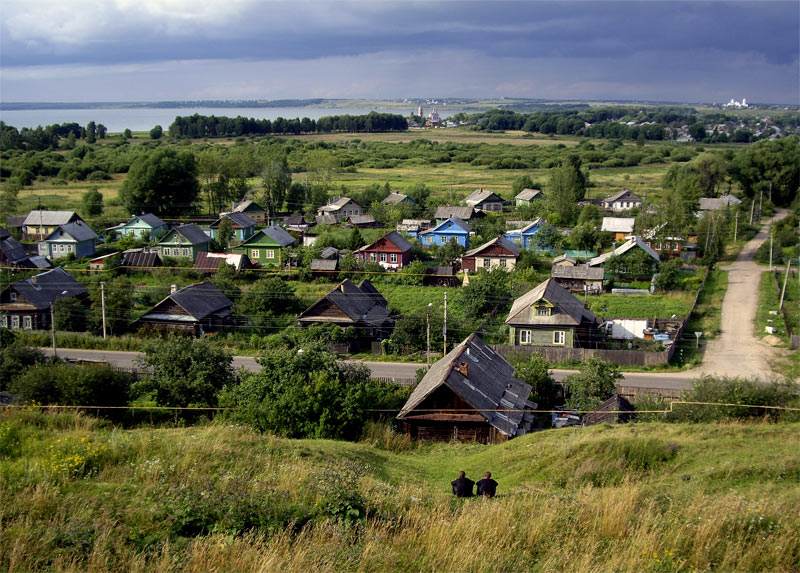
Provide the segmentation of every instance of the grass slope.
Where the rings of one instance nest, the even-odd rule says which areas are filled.
[[[800,430],[797,424],[668,425],[655,423],[540,432],[494,447],[466,444],[432,444],[416,447],[399,437],[376,433],[373,443],[393,446],[391,451],[366,443],[282,439],[223,424],[179,429],[114,430],[93,419],[72,414],[46,414],[31,409],[2,414],[0,426],[0,567],[4,570],[204,570],[361,571],[414,570],[437,571],[574,570],[584,571],[795,570],[800,566]],[[490,468],[501,485],[494,500],[452,498],[448,484],[462,468],[473,478]],[[352,522],[334,517],[366,508],[369,517]]]

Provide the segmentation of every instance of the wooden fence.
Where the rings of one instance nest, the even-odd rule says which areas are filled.
[[[671,348],[660,351],[653,352],[634,350],[620,350],[577,348],[567,348],[547,346],[523,346],[501,345],[490,345],[493,349],[504,357],[511,353],[517,353],[525,355],[536,353],[541,354],[548,362],[557,363],[572,360],[581,362],[591,356],[598,356],[606,361],[613,362],[623,366],[653,366],[668,363],[672,352]]]

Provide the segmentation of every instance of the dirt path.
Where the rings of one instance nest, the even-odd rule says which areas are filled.
[[[721,333],[716,339],[709,342],[705,352],[703,364],[695,371],[699,374],[703,373],[732,376],[768,376],[771,372],[769,361],[775,354],[774,349],[757,339],[752,331],[758,305],[760,276],[767,268],[756,264],[753,259],[757,249],[769,236],[770,224],[763,226],[757,235],[745,245],[734,263],[720,268],[728,271],[728,288],[722,304]],[[781,209],[776,214],[774,219],[779,220],[787,215],[787,210]]]

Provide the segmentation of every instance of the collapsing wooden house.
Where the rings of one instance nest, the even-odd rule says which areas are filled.
[[[405,432],[414,438],[425,440],[446,440],[475,441],[489,444],[501,442],[528,432],[533,421],[532,411],[537,405],[528,400],[532,390],[531,386],[513,377],[514,368],[473,333],[444,357],[433,365],[413,392],[397,417],[402,421]]]

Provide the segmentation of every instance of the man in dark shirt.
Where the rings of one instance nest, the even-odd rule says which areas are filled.
[[[459,497],[473,497],[473,490],[474,482],[466,477],[464,471],[461,471],[458,478],[451,482],[453,494]]]
[[[496,489],[498,484],[495,480],[491,479],[491,472],[485,472],[485,477],[477,482],[477,494],[482,495],[486,497],[495,497]]]

